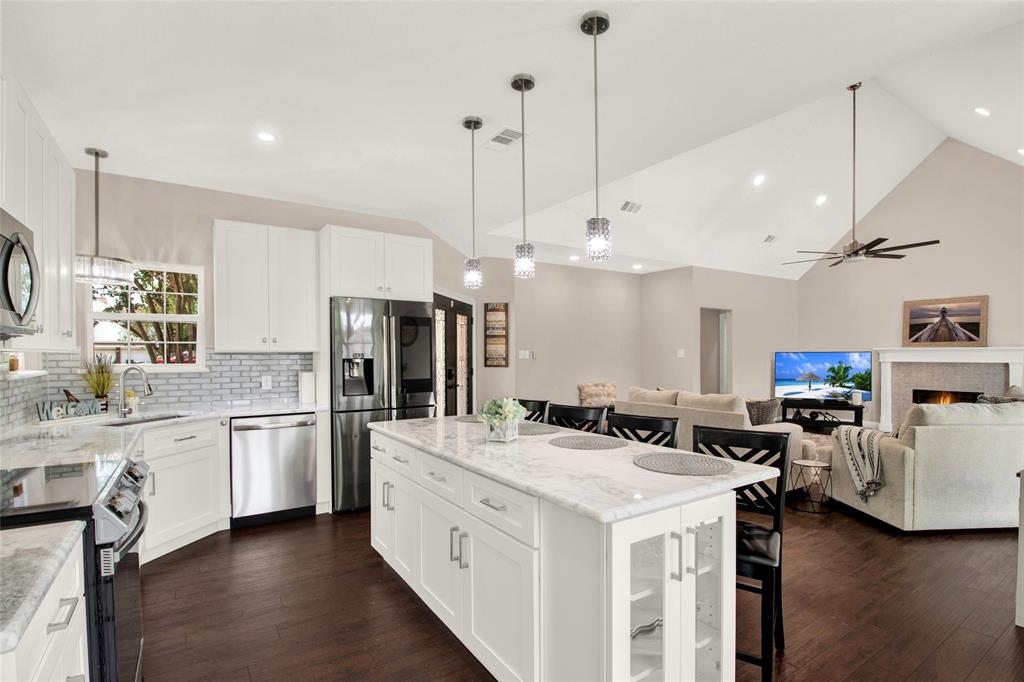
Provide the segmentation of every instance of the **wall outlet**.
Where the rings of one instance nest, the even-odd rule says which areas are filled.
[[[685,349],[677,349],[676,353],[676,357],[680,359],[685,358]]]
[[[535,355],[533,351],[529,350],[518,350],[518,359],[523,360],[527,360],[534,359]]]
[[[272,376],[261,376],[261,390],[272,390]]]

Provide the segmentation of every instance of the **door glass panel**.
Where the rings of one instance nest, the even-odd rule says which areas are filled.
[[[433,390],[433,358],[431,352],[433,327],[431,318],[425,317],[402,316],[397,319],[396,342],[399,347],[397,374],[399,381],[398,393],[405,394],[415,393],[430,394]]]
[[[446,415],[446,410],[445,365],[446,355],[445,335],[446,311],[440,307],[435,309],[435,400],[438,415]]]
[[[663,680],[667,654],[665,638],[666,599],[665,580],[666,552],[665,535],[658,535],[630,544],[630,682],[648,681],[655,682]]]
[[[456,415],[465,415],[470,413],[469,402],[469,342],[470,338],[469,331],[469,319],[467,315],[456,314],[456,327],[457,355],[456,360],[457,404]]]
[[[722,581],[722,566],[723,520],[719,519],[695,526],[695,543],[694,568],[696,575],[695,641],[696,653],[696,679],[700,681],[721,680],[722,658],[722,626],[721,599],[723,590]]]

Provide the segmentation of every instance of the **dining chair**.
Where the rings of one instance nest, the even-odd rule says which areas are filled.
[[[545,422],[547,417],[547,411],[550,401],[542,400],[516,399],[527,410],[525,420],[535,422]]]
[[[737,581],[737,589],[761,595],[761,656],[738,651],[736,659],[761,666],[763,682],[772,681],[774,654],[773,646],[780,651],[785,650],[782,598],[782,551],[783,523],[790,434],[693,426],[693,448],[695,452],[733,460],[775,467],[780,471],[777,478],[736,489],[737,510],[765,516],[769,522],[764,525],[743,519],[736,520],[737,562],[737,576],[755,580],[756,584]]]
[[[651,445],[657,445],[669,447],[676,447],[678,419],[674,418],[609,413],[607,417],[608,429],[608,435]]]
[[[606,407],[585,407],[557,404],[550,404],[547,413],[547,423],[558,426],[586,432],[591,432],[603,434],[605,430],[605,423],[607,411]]]

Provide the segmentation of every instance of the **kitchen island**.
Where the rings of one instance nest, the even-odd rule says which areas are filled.
[[[678,476],[647,471],[632,464],[636,454],[679,451],[636,443],[608,450],[573,450],[550,445],[552,438],[581,433],[562,429],[546,435],[522,435],[511,444],[487,442],[485,426],[446,418],[371,423],[371,544],[445,624],[499,680],[717,680],[735,677],[735,489],[777,476],[777,469],[736,462],[729,473],[709,476]]]

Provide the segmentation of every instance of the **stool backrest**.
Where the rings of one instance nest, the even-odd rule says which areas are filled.
[[[547,412],[550,401],[544,400],[516,399],[525,408],[527,412],[525,420],[535,422],[546,422]]]
[[[549,404],[547,422],[553,425],[587,432],[604,433],[607,408],[603,407],[584,407],[556,404]]]
[[[609,413],[607,418],[608,426],[608,435],[657,446],[676,447],[678,418],[658,417]]]

